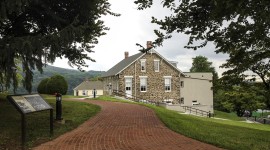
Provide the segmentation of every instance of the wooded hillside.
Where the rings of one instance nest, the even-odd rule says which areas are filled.
[[[84,72],[81,72],[77,70],[70,69],[66,69],[47,65],[47,66],[43,68],[43,72],[42,74],[36,70],[32,72],[34,73],[33,80],[33,92],[31,93],[36,93],[37,91],[37,87],[41,80],[53,76],[51,75],[59,74],[63,76],[64,76],[68,83],[68,90],[67,94],[73,94],[73,89],[78,85],[84,80],[87,78],[89,79],[97,77],[101,75],[104,71],[94,71],[92,70]],[[22,87],[24,86],[20,85],[19,85],[19,87],[17,91],[16,90],[16,94],[24,94],[28,92]],[[10,90],[10,94],[12,91],[12,87]]]

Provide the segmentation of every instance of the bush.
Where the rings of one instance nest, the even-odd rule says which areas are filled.
[[[50,94],[61,93],[63,95],[67,94],[68,86],[67,82],[63,76],[59,75],[55,75],[49,78],[43,79],[39,84],[37,89],[38,93],[43,94]]]
[[[39,84],[37,88],[38,93],[43,94],[47,94],[48,93],[47,90],[47,83],[49,80],[49,78],[46,78],[42,80]]]
[[[0,92],[0,101],[2,101],[6,100],[6,98],[8,94],[7,92]]]
[[[53,76],[48,80],[47,85],[47,94],[51,94],[60,93],[63,95],[65,95],[66,94],[68,89],[68,85],[67,82],[63,76],[59,75],[55,75]]]

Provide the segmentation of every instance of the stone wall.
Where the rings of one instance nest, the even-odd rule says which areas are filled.
[[[132,95],[139,97],[143,99],[150,100],[161,101],[165,99],[173,99],[176,104],[180,98],[180,73],[166,61],[154,53],[149,53],[147,54],[146,54],[128,67],[120,73],[119,78],[119,90],[125,91],[125,76],[132,76]],[[145,92],[141,92],[140,89],[140,76],[147,76],[147,91]],[[171,76],[171,91],[169,92],[165,92],[165,85],[164,76]],[[142,72],[141,69],[141,59],[146,59],[146,72]],[[159,60],[159,63],[160,67],[159,72],[155,72],[154,69],[154,60]]]

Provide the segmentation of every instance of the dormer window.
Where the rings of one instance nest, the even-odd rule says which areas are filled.
[[[141,72],[146,72],[146,59],[141,59]]]
[[[159,60],[154,60],[154,70],[155,72],[159,72]]]

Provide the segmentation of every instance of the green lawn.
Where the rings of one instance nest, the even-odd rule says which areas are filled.
[[[233,120],[238,121],[243,121],[246,120],[242,118],[237,116],[236,114],[232,112],[233,113],[221,112],[223,111],[214,110],[215,117],[214,115],[214,117],[220,118]]]
[[[223,148],[227,149],[238,150],[245,150],[249,149],[256,150],[270,150],[270,125],[256,124],[251,124],[234,120],[241,120],[236,117],[232,114],[224,114],[219,112],[217,113],[218,117],[230,118],[232,120],[219,120],[211,118],[196,117],[196,116],[180,114],[174,111],[168,110],[164,108],[151,105],[141,104],[154,110],[163,123],[169,128],[174,131],[191,138]],[[104,100],[108,99],[111,101],[117,101],[122,102],[122,100],[118,100],[114,98],[103,97],[98,98],[99,99]]]
[[[257,150],[266,150],[270,149],[270,125],[256,124],[250,124],[238,121],[234,121],[238,119],[224,120],[219,120],[211,118],[205,118],[188,115],[184,115],[164,108],[151,105],[139,104],[153,109],[161,120],[166,126],[174,131],[197,140],[215,145],[222,148],[236,150],[244,150],[248,149]],[[20,114],[5,100],[0,101],[0,116],[1,120],[0,125],[0,147],[4,147],[9,149],[13,149],[20,146]],[[84,103],[77,102],[63,101],[63,116],[67,121],[66,125],[55,124],[55,134],[53,138],[60,135],[69,130],[71,130],[99,111],[99,107]],[[31,114],[27,116],[27,136],[28,146],[31,147],[36,144],[50,140],[49,131],[49,123],[48,112],[44,111],[45,112]],[[95,99],[114,101],[115,102],[119,102],[134,103],[128,101],[120,100],[113,98],[103,96]],[[55,101],[55,97],[46,95],[41,95],[46,98],[50,104],[54,106]],[[225,116],[227,118],[233,118],[231,114],[224,114],[220,112],[216,112],[219,117]]]
[[[62,110],[63,108],[62,117],[66,120],[65,124],[54,123],[54,136],[50,138],[49,129],[50,131],[49,124],[49,111],[38,112],[36,113],[28,114],[26,119],[27,121],[27,133],[26,137],[27,141],[27,147],[32,147],[36,145],[47,141],[75,128],[82,123],[87,120],[92,116],[93,116],[100,111],[100,107],[95,105],[87,104],[89,103],[75,102],[67,101],[63,100],[62,103]],[[0,101],[0,120],[1,118],[0,125],[0,150],[5,149],[19,149],[21,141],[21,129],[20,125],[21,121],[21,117],[18,111],[6,100],[2,98]],[[42,95],[47,101],[50,105],[54,107],[54,118],[55,116],[55,97],[47,95]]]

